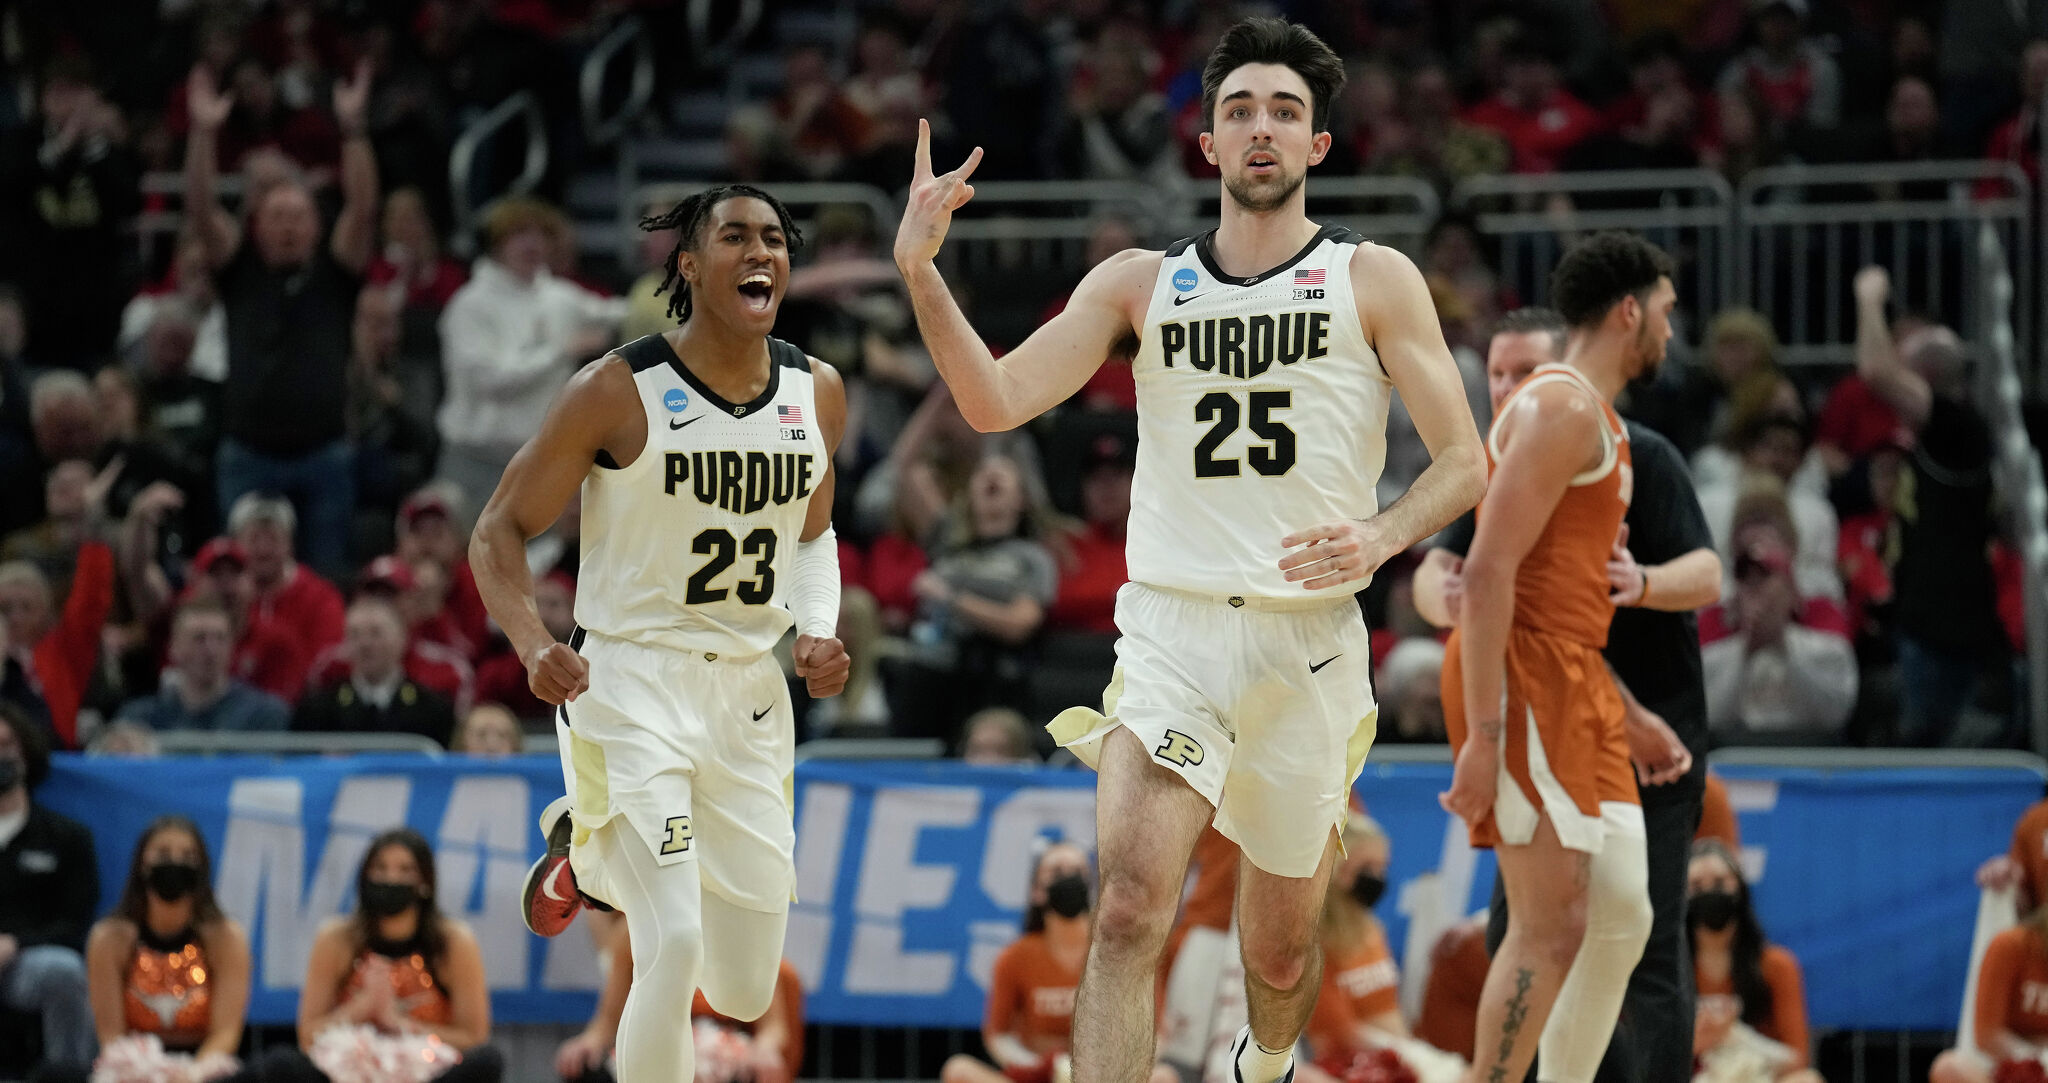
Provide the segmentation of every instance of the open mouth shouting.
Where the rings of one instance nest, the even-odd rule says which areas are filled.
[[[774,281],[771,275],[766,272],[756,272],[749,275],[740,282],[737,288],[744,304],[750,312],[761,314],[767,312],[773,300],[774,292]]]

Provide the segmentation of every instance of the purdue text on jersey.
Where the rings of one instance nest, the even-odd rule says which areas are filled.
[[[721,450],[665,453],[665,493],[673,497],[686,486],[699,502],[739,514],[755,514],[771,504],[780,505],[809,498],[813,482],[814,457],[808,454],[752,451]]]
[[[1165,367],[1173,367],[1179,354],[1185,351],[1184,363],[1194,369],[1248,380],[1262,376],[1275,364],[1284,366],[1327,356],[1331,313],[1327,311],[1300,311],[1246,316],[1230,316],[1187,322],[1160,323],[1158,331]]]

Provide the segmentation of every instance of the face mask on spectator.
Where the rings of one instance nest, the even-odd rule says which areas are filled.
[[[146,874],[146,884],[151,893],[166,902],[173,903],[179,902],[196,890],[200,882],[200,871],[196,865],[180,862],[162,862],[149,867]]]
[[[1374,907],[1383,895],[1386,885],[1385,878],[1361,871],[1350,883],[1350,894],[1361,906],[1369,910]]]
[[[1047,887],[1047,905],[1050,910],[1064,918],[1072,919],[1087,911],[1089,904],[1089,887],[1084,877],[1069,874],[1054,881]]]
[[[22,782],[24,774],[23,764],[17,757],[0,758],[0,795],[8,792]]]
[[[376,917],[393,917],[419,902],[419,894],[416,886],[408,883],[378,882],[373,881],[363,887],[360,900],[364,909]]]
[[[1740,905],[1738,897],[1733,893],[1717,890],[1710,890],[1692,896],[1688,901],[1687,914],[1689,921],[1716,932],[1724,931],[1734,919]]]

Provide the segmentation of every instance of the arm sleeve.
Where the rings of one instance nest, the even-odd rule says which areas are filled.
[[[841,596],[841,580],[836,532],[828,526],[823,533],[810,540],[797,542],[789,600],[790,609],[799,634],[828,639],[836,634]]]
[[[1787,950],[1773,945],[1766,960],[1767,980],[1772,989],[1773,1003],[1773,1022],[1778,1040],[1789,1047],[1797,1058],[1796,1066],[1804,1068],[1811,1060],[1807,1012],[1804,1000],[1802,975],[1795,957]]]
[[[100,634],[114,600],[115,574],[112,550],[102,542],[90,541],[81,546],[70,592],[65,601],[63,615],[56,633],[60,638],[64,663],[76,675],[76,687],[82,690],[89,682],[100,647]]]

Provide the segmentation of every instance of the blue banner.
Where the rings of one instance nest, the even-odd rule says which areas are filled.
[[[591,1011],[598,975],[589,940],[579,929],[547,942],[525,932],[518,913],[519,882],[541,845],[533,820],[562,789],[561,767],[551,757],[496,760],[381,756],[340,759],[262,757],[141,761],[63,757],[36,800],[88,824],[98,844],[104,908],[117,896],[137,836],[154,815],[178,811],[198,821],[214,854],[216,890],[224,907],[251,930],[256,968],[252,1021],[290,1022],[311,936],[320,922],[353,906],[353,878],[369,837],[400,822],[420,830],[437,848],[442,909],[472,925],[482,942],[499,1021],[580,1021]],[[1093,774],[926,763],[808,762],[798,768],[797,902],[791,913],[787,954],[805,979],[807,1016],[815,1022],[968,1027],[978,1025],[993,959],[1017,933],[1033,846],[1043,837],[1094,847]],[[1818,1027],[1947,1029],[1957,1016],[1976,901],[1972,872],[1981,859],[2006,847],[2014,821],[2043,792],[2040,777],[2027,769],[1817,771],[1737,766],[1726,770],[1764,928],[1803,962],[1811,1020]],[[1494,875],[1491,855],[1468,848],[1463,827],[1438,808],[1449,764],[1369,764],[1358,790],[1393,839],[1392,887],[1379,909],[1398,957],[1421,962],[1441,930],[1483,906]]]

